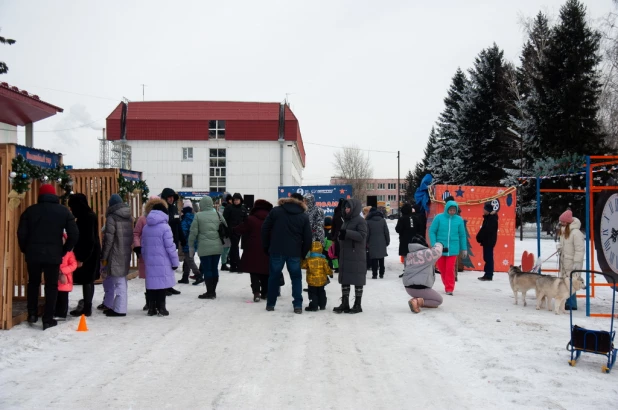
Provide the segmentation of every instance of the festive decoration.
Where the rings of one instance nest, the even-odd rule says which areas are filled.
[[[483,204],[490,201],[507,196],[512,193],[516,191],[516,187],[508,187],[502,191],[492,196],[486,198],[476,199],[464,201],[457,201],[457,203],[460,207],[464,205],[474,205]],[[436,202],[441,204],[445,204],[445,200],[439,200],[435,198],[435,186],[432,186],[429,192],[430,198],[432,202]],[[471,191],[474,192],[474,190]]]
[[[8,194],[9,201],[8,205],[9,209],[14,210],[18,208],[21,202],[21,200],[23,200],[25,196],[25,192],[23,193],[18,193],[14,190],[10,190],[12,191]]]
[[[30,190],[32,181],[37,179],[46,182],[51,179],[57,182],[65,193],[59,198],[64,202],[69,196],[73,182],[65,167],[61,164],[54,168],[42,168],[29,162],[28,163],[23,156],[19,155],[12,160],[12,170],[10,174],[12,189],[18,194],[23,194]]]
[[[135,190],[140,190],[141,194],[142,203],[146,203],[148,200],[150,191],[145,181],[132,181],[128,180],[123,176],[119,174],[118,180],[119,190],[118,194],[124,199],[126,199],[128,195],[133,195]]]

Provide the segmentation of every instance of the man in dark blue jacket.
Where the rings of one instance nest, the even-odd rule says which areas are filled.
[[[279,199],[278,205],[270,212],[263,224],[261,233],[264,250],[270,257],[270,271],[268,289],[268,294],[266,310],[273,311],[275,306],[279,289],[279,281],[284,265],[287,265],[292,283],[293,307],[296,314],[302,314],[302,284],[301,259],[307,255],[311,246],[312,234],[309,218],[306,213],[307,207],[304,203],[302,195],[294,193],[290,198]]]

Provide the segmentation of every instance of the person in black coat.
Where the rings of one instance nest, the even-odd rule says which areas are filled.
[[[34,323],[38,321],[38,300],[41,282],[41,272],[43,272],[45,280],[45,311],[43,317],[43,330],[58,325],[53,318],[57,301],[59,268],[63,257],[66,253],[73,249],[79,238],[79,232],[74,217],[68,209],[61,205],[55,189],[52,185],[45,184],[40,187],[38,203],[27,208],[21,215],[17,233],[20,250],[24,253],[27,265],[28,277],[27,297],[28,323]],[[66,230],[67,238],[63,245],[63,234]]]
[[[335,247],[335,253],[337,258],[339,257],[340,247],[339,241],[337,240],[339,233],[344,221],[343,218],[343,206],[346,199],[340,198],[337,206],[334,211],[332,223],[332,230],[331,235],[334,239]],[[338,274],[339,269],[335,267],[334,272]]]
[[[172,188],[165,188],[160,195],[161,199],[167,202],[168,206],[167,210],[169,218],[168,223],[172,231],[174,244],[178,250],[179,246],[186,246],[186,240],[181,232],[180,216],[176,204],[179,198],[178,194]],[[177,295],[182,292],[170,287],[167,291],[167,296]]]
[[[294,313],[302,314],[302,282],[301,259],[305,257],[310,250],[312,238],[312,232],[308,216],[306,212],[307,208],[301,195],[295,193],[289,198],[280,199],[277,206],[270,212],[264,221],[261,231],[262,244],[265,253],[269,254],[270,271],[266,309],[270,311],[274,310],[279,291],[283,268],[286,264],[292,283],[292,290]]]
[[[492,281],[494,270],[494,248],[497,242],[498,226],[498,216],[490,203],[485,203],[483,210],[483,223],[476,237],[477,242],[483,247],[483,258],[485,263],[484,270],[484,276],[477,278],[482,281]]]
[[[243,203],[243,196],[239,193],[234,193],[232,205],[227,205],[224,210],[223,216],[231,233],[230,238],[231,244],[229,254],[230,272],[236,272],[240,273],[238,265],[240,261],[239,246],[241,235],[233,232],[234,228],[242,224],[248,216],[246,208]]]
[[[399,255],[405,258],[409,251],[407,246],[410,244],[413,237],[420,234],[424,237],[424,232],[420,230],[419,224],[417,219],[413,217],[412,206],[409,204],[404,204],[401,209],[401,214],[396,225],[395,229],[399,236]]]
[[[74,194],[69,197],[68,205],[72,213],[77,219],[77,226],[79,230],[79,239],[73,250],[78,264],[78,267],[73,274],[73,278],[74,284],[82,284],[83,301],[76,309],[70,312],[71,316],[78,317],[82,315],[90,316],[92,312],[92,302],[94,294],[94,283],[100,276],[100,264],[101,246],[99,232],[98,219],[96,215],[90,207],[86,196],[82,193]]]

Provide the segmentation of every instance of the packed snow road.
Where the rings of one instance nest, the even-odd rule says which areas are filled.
[[[327,288],[327,311],[292,313],[289,277],[274,312],[265,312],[265,302],[252,303],[249,275],[222,272],[216,300],[200,300],[196,297],[205,290],[200,286],[178,285],[183,294],[168,298],[169,317],[147,317],[144,311],[143,280],[129,281],[129,311],[127,317],[109,318],[98,312],[88,319],[89,332],[75,332],[79,319],[72,319],[46,331],[23,324],[0,334],[0,409],[151,409],[217,409],[294,408],[298,409],[521,408],[610,408],[618,392],[617,373],[601,374],[602,356],[584,355],[575,369],[568,366],[569,316],[534,310],[534,295],[529,296],[529,306],[515,305],[506,274],[497,273],[493,282],[478,282],[479,272],[462,272],[454,292],[439,309],[425,309],[417,315],[411,313],[406,303],[408,298],[401,284],[394,221],[389,221],[392,237],[385,279],[368,280],[363,299],[363,314],[334,314],[331,309],[339,303],[340,289],[335,279]],[[583,308],[575,313],[578,324],[594,328],[609,328],[609,320],[585,318]],[[602,292],[593,305],[596,311],[608,311],[611,294]],[[535,247],[532,241],[517,242],[518,252]],[[72,307],[82,293],[77,287],[71,295]],[[434,288],[443,294],[444,289],[438,276]],[[95,300],[100,303],[103,288],[97,286]]]

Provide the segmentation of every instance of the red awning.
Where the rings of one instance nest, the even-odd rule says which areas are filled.
[[[0,122],[11,125],[22,126],[39,121],[52,116],[59,112],[63,112],[63,109],[40,100],[38,96],[30,94],[26,90],[21,90],[4,82],[0,83]]]

